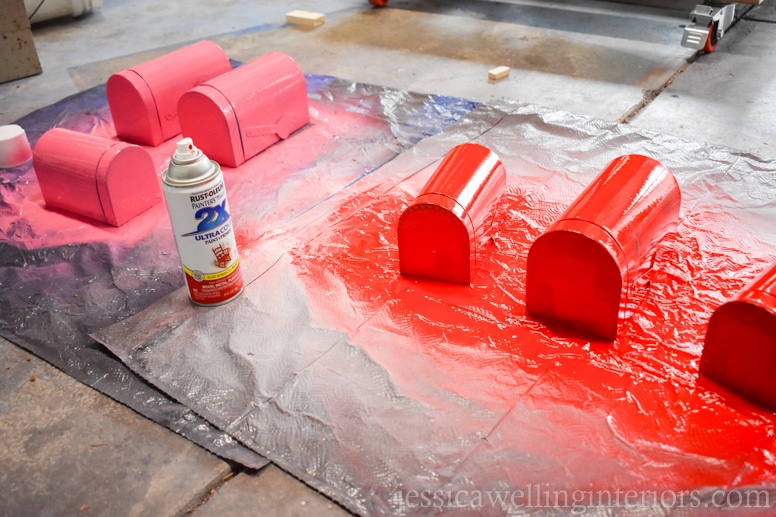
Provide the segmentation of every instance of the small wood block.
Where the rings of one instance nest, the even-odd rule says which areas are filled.
[[[295,10],[290,12],[286,13],[286,21],[290,24],[300,25],[305,27],[314,28],[324,24],[325,22],[325,15],[321,13],[317,13],[301,10]]]
[[[42,70],[34,42],[23,0],[3,0],[2,5],[3,12],[0,16],[0,83],[34,75],[40,74]]]
[[[500,66],[489,70],[488,75],[489,80],[499,80],[504,78],[508,76],[510,72],[510,68],[506,66]]]

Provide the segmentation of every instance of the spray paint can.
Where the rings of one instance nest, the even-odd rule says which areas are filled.
[[[193,143],[191,138],[184,138],[177,143],[177,148],[168,167],[162,175],[164,193],[190,298],[194,303],[207,306],[225,303],[237,297],[244,289],[235,237],[224,185],[223,175],[218,164],[208,159]]]

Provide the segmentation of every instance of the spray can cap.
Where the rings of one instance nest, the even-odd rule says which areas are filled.
[[[186,137],[177,142],[176,151],[173,156],[173,160],[180,163],[195,161],[203,153],[193,144],[193,140],[189,137]]]
[[[215,164],[208,159],[194,144],[190,137],[186,137],[177,142],[176,149],[169,166],[163,176],[163,180],[168,184],[181,186],[197,184],[206,181],[216,174],[217,170]]]

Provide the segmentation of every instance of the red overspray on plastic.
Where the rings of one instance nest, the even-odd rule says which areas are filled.
[[[161,201],[161,194],[153,160],[146,150],[138,146],[59,128],[48,130],[38,141],[33,154],[33,162],[37,178],[47,206],[79,214],[115,226],[120,226]]]
[[[291,57],[279,52],[271,52],[188,91],[181,97],[178,110],[183,136],[192,138],[211,159],[222,165],[236,167],[281,139],[287,139],[290,134],[308,123],[310,119],[304,74]]]
[[[774,264],[740,293],[717,309],[710,319],[700,364],[700,372],[716,382],[776,412],[776,325],[776,264]]]
[[[181,132],[178,116],[178,103],[181,96],[190,89],[216,76],[232,70],[229,59],[218,45],[210,41],[201,41],[112,75],[107,81],[106,92],[114,124],[119,137],[147,145],[156,146]]]
[[[470,281],[471,269],[476,262],[478,239],[482,224],[497,200],[506,189],[506,171],[498,157],[486,147],[475,143],[465,143],[454,147],[444,158],[417,198],[402,213],[397,227],[400,267],[400,271],[404,275],[465,285]]]
[[[616,339],[619,314],[635,288],[634,282],[650,265],[655,250],[661,239],[677,225],[681,201],[680,189],[672,173],[654,159],[638,155],[626,155],[613,160],[552,226],[537,239],[529,252],[527,265],[526,310],[531,316],[556,322],[608,340]]]
[[[400,275],[394,229],[400,213],[412,200],[409,187],[375,198],[368,192],[360,196],[357,211],[346,205],[332,218],[340,222],[293,254],[315,324],[347,333],[348,340],[388,370],[399,391],[420,403],[445,408],[441,393],[492,412],[494,420],[483,422],[481,412],[471,414],[488,433],[481,446],[492,452],[493,462],[482,461],[488,477],[509,480],[513,487],[547,480],[553,488],[598,489],[690,490],[716,486],[742,487],[776,481],[774,466],[776,418],[742,399],[731,401],[697,381],[697,362],[709,308],[707,293],[726,295],[728,286],[717,275],[704,273],[710,244],[730,243],[731,236],[719,233],[724,227],[736,235],[738,221],[726,214],[697,211],[660,250],[660,270],[653,278],[651,288],[612,344],[599,342],[536,322],[525,314],[526,259],[529,246],[564,208],[557,200],[559,188],[547,188],[547,178],[511,176],[500,208],[491,214],[492,221],[469,286],[417,281]],[[460,428],[470,428],[478,424],[467,420]],[[535,463],[543,456],[551,463]]]

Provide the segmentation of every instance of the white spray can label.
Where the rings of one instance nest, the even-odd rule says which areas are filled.
[[[235,236],[221,170],[218,164],[210,160],[195,146],[190,138],[185,138],[178,142],[176,151],[167,170],[163,174],[163,189],[190,298],[193,302],[203,305],[215,305],[227,302],[239,295],[244,290]]]

